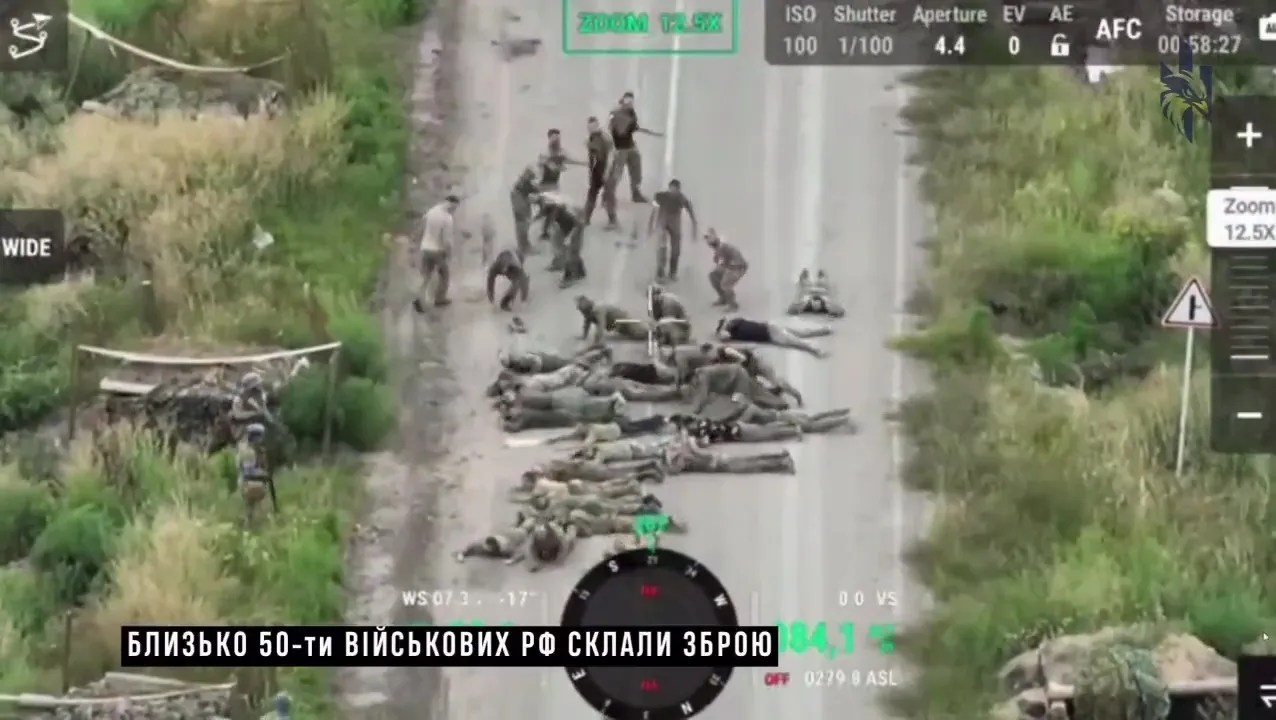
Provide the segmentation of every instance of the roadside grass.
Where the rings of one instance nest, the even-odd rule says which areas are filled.
[[[342,620],[344,556],[353,514],[361,504],[357,456],[343,451],[329,462],[306,461],[278,477],[281,514],[254,533],[244,533],[232,457],[167,452],[160,438],[121,425],[59,453],[31,430],[48,421],[69,397],[69,343],[91,343],[128,349],[153,341],[168,347],[298,347],[334,339],[343,341],[341,381],[333,408],[338,442],[354,451],[374,450],[392,430],[398,413],[386,385],[387,361],[378,319],[368,310],[387,248],[384,233],[398,223],[408,124],[402,105],[404,76],[383,42],[385,34],[426,14],[427,0],[300,0],[273,4],[232,0],[73,1],[74,12],[145,49],[189,62],[246,64],[287,52],[288,58],[270,71],[293,91],[289,113],[278,120],[167,117],[148,125],[77,115],[63,122],[0,127],[0,204],[64,209],[72,228],[107,240],[97,250],[128,271],[128,278],[105,277],[4,292],[0,308],[0,435],[17,430],[0,445],[0,692],[56,692],[64,613],[74,612],[72,682],[87,682],[118,664],[119,625],[126,623],[336,623]],[[307,448],[322,436],[327,373],[318,367],[294,378],[282,395],[281,419]],[[122,59],[91,43],[68,94],[73,101],[97,95],[120,80],[127,69]],[[303,669],[282,675],[302,716],[323,718],[333,709],[327,671]],[[260,251],[248,241],[258,226],[273,235],[275,243]],[[43,98],[63,96],[57,83],[31,86]],[[141,293],[142,278],[150,279],[153,292]]]
[[[926,192],[937,216],[927,298],[929,325],[896,344],[931,363],[933,391],[910,400],[899,415],[917,450],[905,474],[908,485],[933,494],[937,512],[927,538],[912,550],[910,561],[933,595],[936,607],[899,646],[920,668],[919,681],[892,700],[904,718],[983,718],[998,700],[997,672],[1007,660],[1052,636],[1135,622],[1182,628],[1233,657],[1276,619],[1276,500],[1264,461],[1208,451],[1208,372],[1195,368],[1184,478],[1174,477],[1183,336],[1158,328],[1159,317],[1187,274],[1204,274],[1203,201],[1207,186],[1208,142],[1186,143],[1160,115],[1155,70],[1133,70],[1110,77],[1104,88],[1089,87],[1061,68],[927,70],[912,78],[917,97],[906,114],[916,127]]]

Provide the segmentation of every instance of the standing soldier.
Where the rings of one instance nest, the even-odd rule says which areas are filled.
[[[740,250],[734,246],[723,241],[716,231],[710,228],[706,235],[706,240],[713,251],[715,268],[709,275],[709,280],[719,299],[713,305],[722,306],[729,311],[738,310],[735,287],[748,270],[748,264]]]
[[[547,192],[537,196],[546,225],[555,224],[554,256],[549,267],[550,271],[563,271],[559,286],[564,288],[584,278],[586,274],[582,253],[585,222],[581,208],[571,207],[570,201],[557,192]]]
[[[536,181],[537,177],[535,168],[528,166],[521,173],[511,191],[511,200],[518,252],[525,257],[532,253],[529,235],[533,212],[532,204],[534,195],[538,192]]]
[[[259,423],[252,423],[247,426],[237,448],[237,461],[239,477],[239,490],[245,505],[245,526],[251,529],[255,526],[259,507],[263,500],[269,495],[273,511],[278,512],[277,498],[272,475],[265,461],[264,445],[266,432],[265,426]]]
[[[681,250],[681,230],[682,214],[684,209],[691,221],[693,238],[698,236],[698,223],[692,203],[682,192],[680,180],[674,179],[669,182],[668,189],[656,193],[648,225],[648,235],[655,233],[658,221],[660,235],[657,256],[657,281],[676,280]]]
[[[540,175],[539,184],[539,192],[556,192],[560,189],[561,175],[568,164],[586,166],[584,162],[570,158],[562,148],[561,133],[557,128],[551,128],[547,133],[547,150],[538,157],[538,166]],[[549,236],[550,222],[548,216],[543,224],[540,239],[545,241]]]
[[[434,306],[441,307],[449,305],[452,301],[447,297],[450,281],[450,273],[449,264],[453,249],[454,227],[454,214],[460,202],[459,196],[452,194],[446,197],[445,201],[434,206],[426,213],[420,246],[421,254],[421,270],[423,277],[421,295],[429,289],[432,278],[437,274],[437,281],[434,292]],[[413,300],[414,308],[422,314],[426,311],[420,295]]]
[[[642,127],[634,108],[634,93],[627,92],[621,97],[618,107],[610,114],[610,128],[615,152],[615,156],[607,178],[607,187],[614,196],[622,172],[628,170],[632,202],[645,203],[648,199],[641,193],[642,171],[641,156],[636,145],[634,135],[640,133],[654,137],[664,137],[660,134]]]
[[[607,182],[607,173],[608,163],[613,147],[612,141],[602,129],[597,117],[590,117],[587,124],[588,134],[586,145],[588,151],[589,183],[587,197],[584,209],[585,223],[590,224],[600,193],[608,219],[607,230],[619,230],[616,212],[616,202],[613,188],[609,188]]]

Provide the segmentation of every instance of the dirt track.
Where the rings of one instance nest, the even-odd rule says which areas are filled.
[[[399,248],[383,274],[381,294],[385,332],[392,360],[392,382],[402,403],[399,439],[393,452],[378,453],[369,460],[366,482],[367,511],[350,551],[348,622],[358,624],[400,624],[430,620],[427,614],[405,612],[398,589],[426,586],[434,530],[439,491],[450,481],[439,474],[446,444],[452,432],[446,410],[456,388],[446,365],[447,325],[421,322],[408,303],[420,277],[406,260],[406,248]],[[410,102],[413,130],[409,174],[405,181],[405,230],[457,180],[452,171],[455,109],[454,75],[456,45],[441,38],[457,38],[459,0],[438,0],[428,20],[404,43],[405,51],[415,52]],[[363,720],[430,720],[443,717],[446,695],[438,669],[346,668],[337,674],[337,691],[346,716]]]

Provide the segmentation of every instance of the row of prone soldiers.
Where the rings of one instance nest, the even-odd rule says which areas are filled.
[[[577,298],[585,319],[584,338],[593,330],[595,343],[573,356],[532,350],[501,355],[502,370],[488,389],[508,431],[562,427],[570,431],[543,441],[550,445],[578,443],[568,455],[529,469],[513,493],[520,506],[511,526],[468,545],[456,554],[459,561],[474,556],[503,559],[510,564],[530,558],[532,571],[567,557],[579,538],[600,535],[618,536],[611,553],[642,546],[641,517],[658,514],[665,518],[668,532],[686,532],[687,523],[665,515],[662,501],[644,488],[663,482],[667,476],[686,473],[794,474],[793,456],[785,450],[733,455],[711,449],[716,444],[770,442],[801,439],[804,434],[855,430],[849,408],[810,413],[790,410],[788,397],[801,406],[802,396],[753,350],[711,342],[691,347],[669,345],[648,362],[616,362],[611,348],[601,345],[606,320],[584,309],[593,305],[585,298]],[[690,400],[690,412],[634,418],[625,414],[628,401],[674,402]],[[656,290],[651,299],[661,309],[651,314],[684,317],[671,294]],[[670,325],[668,333],[689,333],[684,323]]]

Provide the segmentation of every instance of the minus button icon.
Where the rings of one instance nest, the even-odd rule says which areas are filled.
[[[1264,415],[1262,412],[1254,411],[1242,411],[1235,414],[1238,419],[1251,420],[1261,420]]]

